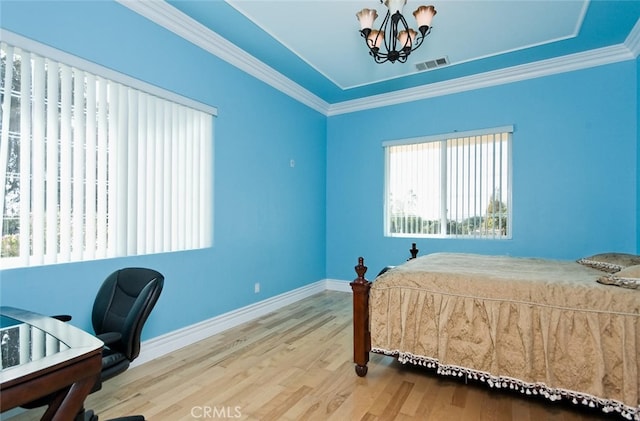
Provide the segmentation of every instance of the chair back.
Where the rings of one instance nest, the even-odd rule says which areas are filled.
[[[121,340],[109,346],[112,350],[124,354],[129,361],[133,361],[139,354],[142,329],[162,290],[164,282],[164,276],[155,270],[144,268],[124,268],[114,272],[106,278],[97,294],[92,311],[92,322],[94,330],[97,335],[115,331],[121,335]]]

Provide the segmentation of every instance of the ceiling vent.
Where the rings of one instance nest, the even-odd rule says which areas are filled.
[[[415,64],[418,71],[422,71],[429,70],[447,65],[449,64],[449,60],[447,56],[444,57]]]

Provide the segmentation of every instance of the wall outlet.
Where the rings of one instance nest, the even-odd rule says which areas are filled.
[[[255,283],[254,287],[254,291],[255,293],[259,293],[260,291],[260,283]]]

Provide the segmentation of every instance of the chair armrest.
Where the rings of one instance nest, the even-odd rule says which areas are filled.
[[[59,320],[63,322],[67,322],[71,320],[73,316],[69,315],[53,315],[52,318]]]
[[[116,332],[107,332],[97,335],[98,336],[96,337],[104,342],[105,346],[109,347],[109,345],[121,340],[122,336],[120,333]]]

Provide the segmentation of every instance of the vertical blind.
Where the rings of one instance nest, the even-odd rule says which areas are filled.
[[[3,191],[2,260],[10,266],[27,266],[210,247],[212,240],[212,211],[213,115],[32,52],[2,42],[1,46],[2,64],[2,119],[0,123],[0,187]]]
[[[511,192],[511,142],[512,126],[498,128],[384,143],[386,160],[385,225],[385,235],[461,236],[483,238],[510,238]]]

